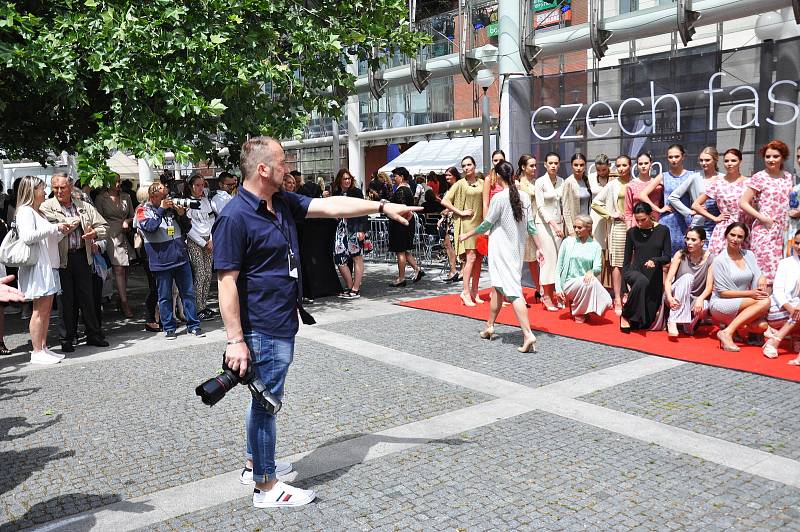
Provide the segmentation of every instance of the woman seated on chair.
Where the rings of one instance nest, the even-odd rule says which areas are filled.
[[[734,334],[741,328],[749,326],[750,330],[763,333],[768,326],[764,319],[770,307],[770,295],[767,290],[767,278],[763,274],[757,263],[753,252],[742,248],[743,243],[749,235],[749,228],[741,222],[735,222],[725,229],[726,246],[714,260],[712,266],[713,289],[709,306],[712,318],[724,326],[716,333],[722,350],[736,352],[741,350],[734,342]]]
[[[765,334],[767,340],[763,347],[763,354],[769,358],[776,358],[778,354],[777,349],[780,343],[785,337],[790,336],[792,340],[791,345],[792,351],[798,356],[788,362],[789,365],[800,366],[800,328],[797,324],[800,319],[800,231],[796,231],[791,243],[792,255],[780,261],[776,271],[771,299],[771,304],[767,318],[770,327]]]
[[[628,230],[626,234],[623,273],[623,281],[629,288],[627,301],[624,303],[620,320],[620,328],[622,332],[628,332],[633,329],[663,330],[663,266],[669,263],[671,256],[670,232],[665,226],[655,223],[651,217],[652,209],[648,203],[640,202],[633,207],[633,214],[636,225]]]
[[[573,217],[573,228],[566,228],[574,234],[563,241],[559,251],[556,269],[556,297],[569,307],[576,322],[581,323],[585,322],[591,313],[601,317],[612,304],[612,300],[608,292],[602,285],[598,278],[602,270],[602,248],[592,237],[592,218],[587,215],[581,214]]]
[[[686,248],[676,252],[673,258],[665,280],[665,295],[670,311],[667,323],[668,335],[673,338],[679,337],[678,326],[685,326],[687,334],[693,335],[696,325],[703,317],[708,306],[707,302],[713,287],[708,274],[714,256],[709,252],[704,250],[704,244],[706,240],[706,233],[703,227],[688,228],[684,239]]]

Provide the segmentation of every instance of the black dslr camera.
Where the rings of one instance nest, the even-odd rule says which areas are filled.
[[[278,398],[269,392],[265,384],[255,375],[252,366],[248,366],[245,376],[240,378],[237,372],[230,369],[223,359],[222,372],[218,375],[197,386],[195,391],[205,405],[212,406],[222,399],[228,391],[238,384],[243,384],[247,385],[251,393],[267,412],[274,415],[280,411],[282,404]]]

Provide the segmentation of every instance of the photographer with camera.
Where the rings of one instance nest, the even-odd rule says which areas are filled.
[[[183,304],[188,334],[200,337],[204,336],[197,316],[192,273],[178,217],[185,215],[185,208],[167,194],[167,187],[159,181],[150,185],[148,192],[148,201],[138,206],[136,210],[135,224],[141,235],[148,258],[150,270],[155,277],[158,295],[159,310],[163,329],[167,340],[175,339],[177,327],[173,311],[173,281],[177,287]],[[187,205],[190,200],[183,199],[182,203]]]
[[[299,327],[298,314],[310,325],[314,319],[301,307],[300,262],[296,222],[308,218],[347,218],[383,212],[393,220],[406,224],[414,211],[421,208],[340,196],[316,199],[280,190],[287,170],[284,151],[278,142],[268,137],[254,137],[242,145],[240,166],[244,180],[238,193],[219,216],[213,230],[215,266],[218,270],[220,308],[228,339],[225,356],[225,365],[244,379],[250,369],[265,387],[263,391],[253,394],[247,426],[248,449],[252,451],[252,477],[255,483],[253,506],[261,508],[305,505],[315,498],[314,491],[300,489],[278,481],[275,470],[276,413],[279,407],[287,372],[293,358],[294,338]]]

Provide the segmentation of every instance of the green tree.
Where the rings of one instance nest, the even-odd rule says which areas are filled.
[[[0,152],[9,158],[29,158],[45,161],[49,153],[77,152],[82,180],[98,184],[107,178],[104,160],[114,148],[159,160],[165,151],[174,151],[178,160],[214,160],[217,148],[228,147],[233,161],[238,160],[238,148],[248,134],[266,134],[283,138],[297,136],[312,111],[338,117],[344,98],[330,96],[330,87],[352,90],[355,78],[344,69],[348,57],[369,59],[372,48],[411,54],[428,38],[409,29],[407,4],[402,0],[145,0],[138,1],[56,0],[0,2]]]

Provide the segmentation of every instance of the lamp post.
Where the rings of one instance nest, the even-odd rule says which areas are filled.
[[[495,74],[490,70],[484,68],[478,71],[476,75],[475,80],[482,89],[483,93],[482,110],[481,116],[482,120],[483,159],[483,171],[485,177],[487,175],[491,167],[490,148],[490,137],[489,133],[490,127],[490,119],[489,102],[487,92],[488,88],[495,82]]]

